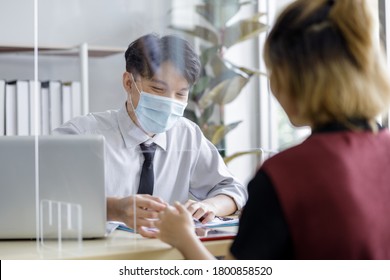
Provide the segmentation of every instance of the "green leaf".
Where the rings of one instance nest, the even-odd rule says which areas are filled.
[[[245,67],[238,67],[238,69],[242,71],[251,76],[255,75],[262,76],[267,76],[267,73],[259,71],[259,70],[250,69]]]
[[[220,126],[213,124],[209,123],[205,123],[201,125],[201,129],[206,138],[211,141],[213,136],[218,128]]]
[[[187,108],[184,112],[183,116],[188,119],[196,123],[198,123],[198,119],[194,111],[188,109]]]
[[[199,124],[199,119],[200,121],[201,115],[202,113],[200,108],[198,104],[194,101],[190,99],[188,99],[188,102],[185,111],[186,113],[187,111],[190,116],[189,119],[190,119],[196,123]],[[192,116],[193,115],[195,116]]]
[[[215,145],[219,144],[224,137],[232,130],[238,126],[242,121],[237,121],[239,122],[235,122],[228,125],[218,125],[215,130],[210,141]]]
[[[226,165],[234,159],[241,156],[251,154],[262,155],[263,153],[262,149],[257,149],[259,150],[255,150],[239,152],[233,154],[229,156],[224,157],[224,161]]]
[[[205,0],[204,4],[192,5],[184,4],[184,6],[179,6],[171,8],[166,13],[171,16],[175,12],[185,11],[186,12],[190,11],[194,9],[197,14],[211,25],[216,30],[225,28],[227,22],[239,11],[242,6],[250,4],[255,5],[258,3],[254,0],[242,2],[240,4],[240,0]]]
[[[209,85],[210,82],[212,78],[208,76],[203,76],[199,78],[199,79],[193,87],[191,91],[191,99],[195,101],[199,100],[202,94],[206,89]]]
[[[201,108],[205,108],[209,106],[213,103],[219,104],[220,105],[224,105],[234,100],[240,93],[242,89],[247,83],[251,77],[246,77],[240,74],[233,71],[229,71],[225,73],[225,74],[221,82],[219,82],[208,91],[205,92],[199,101],[199,105]]]
[[[224,32],[223,39],[223,45],[228,48],[238,43],[256,36],[262,32],[264,32],[269,28],[266,24],[259,22],[259,18],[265,14],[263,13],[257,13],[256,15],[250,18],[239,21],[226,28]]]
[[[233,78],[229,80],[227,80],[223,82],[224,84],[220,91],[215,95],[214,102],[220,105],[228,104],[229,103],[233,101],[241,92],[243,88],[247,83],[250,79],[245,77],[238,75]]]
[[[219,40],[218,38],[218,34],[216,33],[212,30],[208,28],[201,26],[197,25],[192,29],[188,29],[173,25],[169,25],[168,28],[186,33],[186,34],[197,37],[212,43],[214,45],[218,44]]]
[[[246,68],[247,67],[238,66],[234,64],[229,61],[222,58],[218,55],[216,55],[210,60],[209,64],[212,70],[212,74],[216,77],[223,75],[222,73],[224,73],[230,70],[240,74],[245,77],[249,77],[253,75],[262,75],[267,76],[267,74],[258,70]]]
[[[236,73],[248,78],[254,74],[250,71],[243,71],[244,67],[237,66],[229,61],[227,60],[223,60],[223,62],[227,69],[228,69],[235,72]]]
[[[213,75],[215,77],[221,76],[224,73],[228,71],[229,71],[229,69],[226,65],[224,59],[223,59],[217,54],[209,60],[209,65],[212,72],[211,75]]]
[[[202,125],[207,123],[210,118],[213,114],[215,106],[211,105],[213,106],[210,106],[204,109],[200,117],[200,121],[199,119],[200,124],[202,124]]]
[[[240,0],[209,0],[204,2],[204,4],[196,5],[195,10],[200,15],[210,23],[216,28],[219,29],[224,28],[227,22],[239,11],[241,6],[240,4]]]
[[[245,67],[239,66],[236,65],[230,62],[231,61],[224,60],[224,63],[228,69],[231,69],[236,72],[240,73],[244,76],[248,76],[249,77],[255,75],[261,76],[259,75],[267,76],[267,73],[259,71],[260,70],[250,69]]]
[[[205,65],[213,58],[219,53],[221,45],[217,45],[209,48],[203,49],[200,56],[200,60],[202,65]]]

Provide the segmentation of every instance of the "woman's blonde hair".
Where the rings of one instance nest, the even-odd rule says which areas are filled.
[[[372,124],[377,116],[389,109],[390,103],[390,77],[379,42],[379,30],[373,12],[365,0],[297,0],[288,6],[279,16],[265,43],[264,56],[265,61],[275,85],[291,96],[298,106],[299,113],[306,119],[310,121],[314,127],[336,121],[351,127],[351,120],[358,119],[368,120]]]

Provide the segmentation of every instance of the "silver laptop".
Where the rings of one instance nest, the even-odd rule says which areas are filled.
[[[66,226],[71,227],[76,220],[76,231],[80,232],[83,238],[91,238],[104,237],[106,230],[106,203],[104,181],[104,136],[96,136],[65,135],[61,136],[38,136],[38,152],[39,166],[38,171],[39,191],[36,192],[35,140],[35,136],[10,136],[0,137],[0,239],[24,239],[37,238],[37,224],[42,230],[41,226],[50,223],[62,224],[57,232],[66,233]],[[41,219],[37,221],[37,213]],[[45,227],[41,232],[46,231]]]

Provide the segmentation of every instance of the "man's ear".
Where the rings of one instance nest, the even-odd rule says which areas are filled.
[[[132,80],[129,72],[124,72],[123,75],[123,80],[122,78],[123,86],[127,92],[130,92],[132,85]]]

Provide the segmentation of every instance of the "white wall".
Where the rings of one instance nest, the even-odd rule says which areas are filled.
[[[167,12],[170,8],[171,0],[150,0],[146,1],[130,0],[38,0],[39,5],[38,18],[39,23],[38,34],[39,45],[62,46],[73,46],[85,42],[92,46],[112,46],[126,48],[131,41],[146,33],[153,32],[164,34],[170,32],[166,27],[168,23]],[[121,77],[126,65],[122,54],[104,58],[90,58],[89,62],[90,76],[90,111],[100,111],[120,106],[125,99],[125,94],[122,88]],[[34,19],[33,6],[34,0],[0,0],[0,45],[33,45],[33,25]],[[39,79],[59,79],[63,80],[80,79],[79,63],[78,58],[65,57],[43,57],[39,61]],[[29,56],[19,55],[0,55],[0,78],[12,79],[19,78],[31,79],[33,75],[33,60]]]

